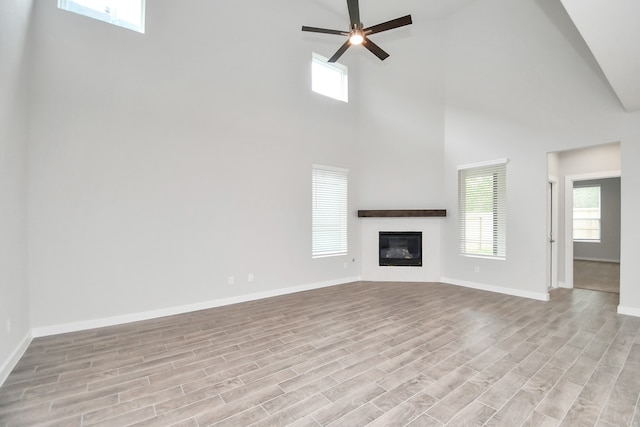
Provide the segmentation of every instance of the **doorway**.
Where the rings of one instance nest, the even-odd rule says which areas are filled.
[[[610,172],[603,178],[573,181],[573,287],[578,288],[606,292],[619,293],[620,285],[621,197],[621,179],[618,172]]]
[[[574,250],[573,227],[573,188],[575,182],[613,178],[620,178],[621,174],[620,168],[621,160],[620,142],[601,145],[548,153],[547,206],[547,232],[545,237],[547,244],[547,284],[549,288],[574,288]],[[620,245],[619,238],[616,243],[619,255]]]
[[[575,175],[567,175],[565,178],[565,216],[564,220],[565,224],[565,281],[566,287],[574,288],[574,265],[575,253],[574,246],[579,243],[574,243],[573,228],[574,216],[573,212],[574,204],[574,189],[579,183],[592,182],[615,178],[620,178],[621,174],[619,170],[607,171]],[[617,241],[611,244],[617,245],[618,259],[591,259],[591,261],[619,261],[620,239],[618,235]],[[618,213],[620,208],[618,199]]]

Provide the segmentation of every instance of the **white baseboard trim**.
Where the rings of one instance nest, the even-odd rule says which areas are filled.
[[[574,256],[574,260],[585,261],[601,262],[616,263],[620,263],[620,259],[608,259],[594,258],[582,257],[578,257]]]
[[[640,317],[640,308],[629,307],[625,306],[619,305],[617,309],[618,314],[628,315],[631,316]]]
[[[33,338],[31,333],[27,333],[27,334],[9,357],[5,362],[0,368],[0,387],[5,382],[11,372],[15,367],[19,361],[26,351],[31,342]]]
[[[40,337],[117,325],[196,311],[240,303],[289,294],[310,290],[339,285],[360,281],[362,277],[352,277],[329,281],[315,283],[238,296],[167,308],[137,313],[63,324],[33,328],[32,333],[32,337]]]
[[[573,289],[573,286],[570,286],[568,285],[564,282],[558,282],[558,287],[561,288],[569,289]]]
[[[441,282],[448,284],[481,290],[521,297],[543,301],[549,301],[550,297],[548,292],[542,293],[524,291],[508,288],[466,281],[451,278],[441,277]]]

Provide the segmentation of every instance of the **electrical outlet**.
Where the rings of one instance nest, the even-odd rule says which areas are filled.
[[[348,263],[346,262],[345,261],[343,265],[344,269],[347,269],[348,267]]]
[[[7,319],[6,327],[7,333],[7,334],[11,334],[11,319]]]
[[[229,285],[233,285],[235,281],[234,278],[234,276],[229,276],[228,279],[228,283]]]
[[[478,273],[480,272],[480,268],[479,266],[475,266],[475,272]]]
[[[251,273],[249,273],[248,276],[247,280],[249,281],[247,282],[253,282],[254,280],[254,275]]]

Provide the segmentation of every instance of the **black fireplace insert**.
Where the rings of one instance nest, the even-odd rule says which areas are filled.
[[[422,232],[381,232],[379,234],[379,266],[422,266]]]

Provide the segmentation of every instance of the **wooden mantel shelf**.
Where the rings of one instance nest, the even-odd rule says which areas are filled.
[[[446,217],[446,209],[439,209],[417,210],[358,210],[358,217]]]

